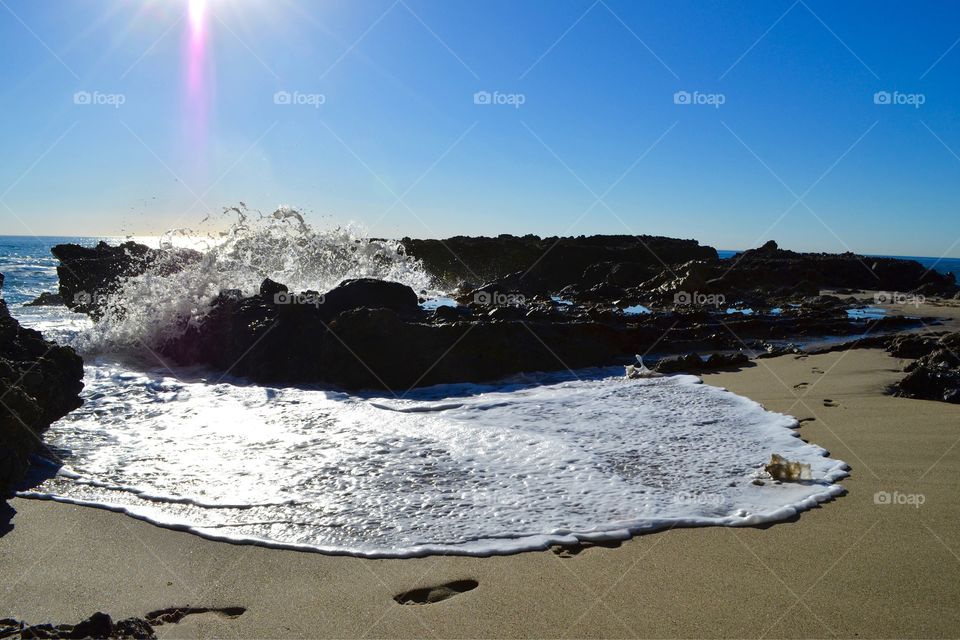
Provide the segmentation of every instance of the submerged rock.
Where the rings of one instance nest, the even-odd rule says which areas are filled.
[[[24,303],[24,306],[64,306],[64,301],[62,297],[59,293],[47,292],[42,292],[37,298],[30,302]]]
[[[46,341],[39,332],[22,327],[10,314],[5,302],[0,299],[0,419],[0,496],[8,496],[23,477],[29,465],[29,456],[42,446],[42,435],[51,424],[82,404],[79,394],[83,387],[83,367],[81,358],[70,348]],[[0,287],[4,280],[0,274]]]

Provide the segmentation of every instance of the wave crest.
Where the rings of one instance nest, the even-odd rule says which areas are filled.
[[[346,279],[368,277],[404,283],[418,292],[429,291],[431,279],[418,261],[403,253],[399,242],[368,237],[358,226],[351,224],[325,229],[312,227],[296,209],[282,206],[267,216],[242,204],[224,210],[225,215],[235,215],[235,220],[225,232],[199,240],[200,260],[180,260],[173,274],[169,263],[122,281],[116,291],[107,297],[104,316],[98,322],[72,340],[74,348],[86,353],[122,352],[151,350],[177,337],[191,325],[200,322],[209,311],[212,301],[222,290],[235,289],[247,296],[256,294],[265,277],[285,284],[293,291],[313,290],[325,292]],[[160,239],[160,248],[170,249],[188,239],[196,247],[199,239],[186,228],[166,232]]]

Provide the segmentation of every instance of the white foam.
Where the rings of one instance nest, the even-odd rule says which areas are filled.
[[[307,224],[299,212],[283,206],[267,216],[242,206],[227,209],[225,213],[236,216],[236,220],[226,232],[204,239],[188,235],[189,230],[174,230],[159,238],[157,245],[168,248],[178,246],[201,250],[202,259],[184,264],[178,272],[170,275],[159,269],[126,279],[117,292],[105,297],[104,318],[71,340],[71,345],[84,353],[146,353],[177,337],[188,325],[200,322],[209,310],[212,302],[222,290],[234,289],[247,296],[256,294],[265,277],[284,284],[292,291],[327,291],[346,279],[368,277],[398,282],[411,286],[417,292],[429,292],[430,279],[419,262],[404,254],[398,242],[371,239],[353,225],[324,229]]]
[[[847,466],[796,437],[794,418],[766,411],[755,402],[687,376],[626,380],[618,370],[579,372],[582,380],[556,375],[526,375],[495,385],[447,385],[418,391],[408,397],[350,395],[317,388],[275,388],[240,384],[200,370],[143,372],[107,358],[87,362],[86,405],[54,425],[46,438],[68,465],[23,496],[98,506],[213,539],[372,557],[405,557],[439,552],[486,556],[583,541],[608,540],[675,526],[713,525],[740,526],[782,520],[840,494]],[[814,482],[756,485],[752,483],[772,452],[811,465]]]

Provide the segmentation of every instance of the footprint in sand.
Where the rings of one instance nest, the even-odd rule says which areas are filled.
[[[204,614],[212,614],[216,616],[231,619],[237,618],[246,612],[246,607],[226,607],[218,608],[196,607],[174,607],[150,612],[146,616],[146,620],[153,626],[159,626],[165,624],[175,624],[179,623],[188,616]]]
[[[821,368],[817,367],[813,367],[811,370],[812,373],[819,374],[823,374],[824,372]]]
[[[797,384],[793,385],[793,388],[799,390],[807,388],[810,384],[807,382],[802,382]]]
[[[823,402],[823,406],[826,407],[837,407],[840,405],[831,399],[824,399]]]
[[[480,584],[475,580],[467,579],[447,583],[439,586],[416,589],[402,593],[394,597],[395,601],[403,605],[416,605],[436,603],[477,588]]]
[[[554,554],[561,558],[572,558],[589,549],[600,547],[612,549],[617,548],[622,544],[618,541],[599,541],[597,542],[585,542],[577,545],[561,546],[556,546],[551,549]]]

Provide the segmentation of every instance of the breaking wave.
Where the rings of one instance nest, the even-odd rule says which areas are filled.
[[[404,254],[398,242],[371,238],[352,225],[323,229],[312,227],[297,210],[283,206],[267,216],[241,205],[223,211],[236,218],[227,230],[215,236],[198,237],[189,229],[173,229],[160,238],[159,248],[175,250],[170,260],[140,275],[126,279],[116,292],[105,296],[105,315],[100,321],[71,339],[72,346],[87,354],[137,352],[158,347],[201,320],[208,312],[213,299],[223,290],[239,290],[246,296],[256,294],[265,277],[284,284],[294,291],[312,290],[324,293],[346,279],[368,277],[404,283],[418,292],[428,292],[431,280],[418,261]],[[200,252],[199,260],[190,256],[185,244]]]

